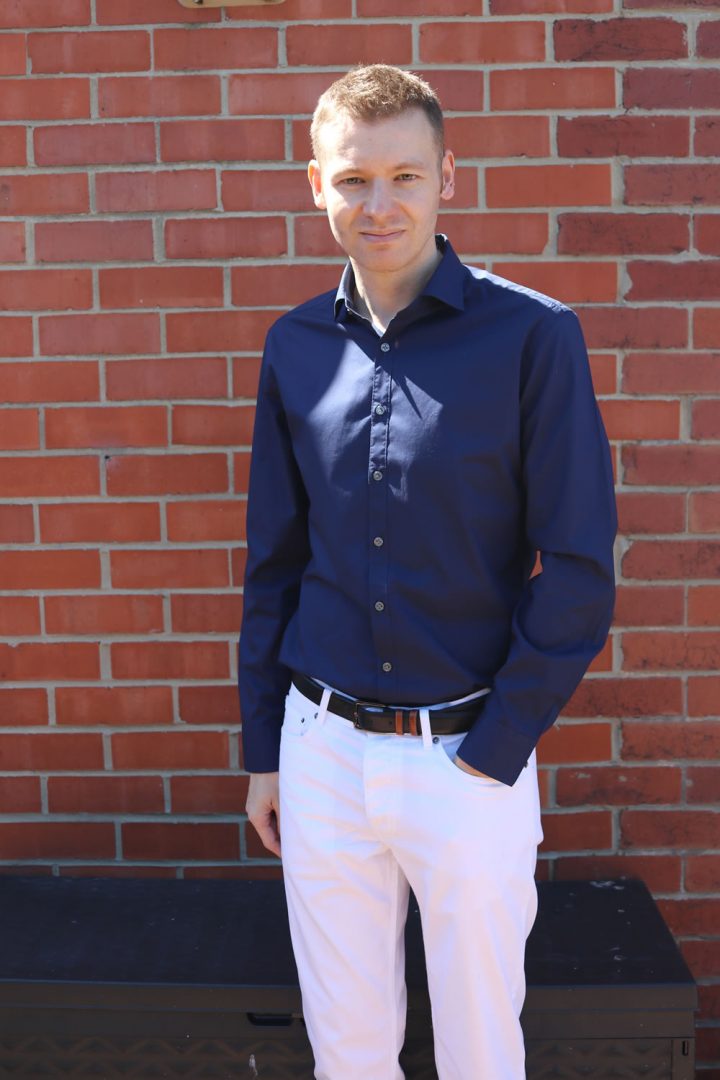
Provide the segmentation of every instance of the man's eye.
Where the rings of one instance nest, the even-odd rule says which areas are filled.
[[[358,177],[348,177],[341,180],[341,184],[351,185],[355,185],[361,183],[362,183],[362,179]]]
[[[405,173],[399,175],[398,179],[403,180],[413,180],[417,178],[416,174]]]

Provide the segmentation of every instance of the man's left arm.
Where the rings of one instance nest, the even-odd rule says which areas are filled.
[[[613,544],[617,523],[609,445],[594,394],[585,343],[577,316],[569,309],[551,309],[530,334],[524,353],[520,405],[526,516],[525,526],[528,543],[541,554],[542,571],[528,580],[513,614],[511,640],[506,660],[496,674],[482,711],[456,753],[469,766],[512,786],[542,734],[551,727],[607,639],[614,607]]]

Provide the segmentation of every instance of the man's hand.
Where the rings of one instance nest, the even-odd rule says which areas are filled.
[[[279,771],[250,774],[249,790],[245,808],[249,819],[256,830],[264,846],[275,855],[281,858],[279,794]]]
[[[475,769],[466,763],[456,754],[453,759],[453,763],[460,767],[465,772],[488,779],[496,779],[480,771]]]

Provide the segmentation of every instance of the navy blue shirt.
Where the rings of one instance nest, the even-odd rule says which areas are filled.
[[[595,399],[583,335],[575,312],[556,300],[491,273],[462,264],[444,234],[436,237],[443,258],[419,296],[395,316],[382,336],[353,308],[353,272],[348,262],[338,290],[324,293],[281,316],[268,332],[260,375],[248,498],[248,550],[239,656],[244,765],[250,773],[278,770],[280,730],[293,669],[355,697],[389,704],[422,706],[451,700],[490,686],[457,753],[470,765],[507,784],[513,785],[542,733],[551,726],[607,638],[614,603],[613,542],[617,525],[608,441]],[[531,575],[539,551],[543,572]]]

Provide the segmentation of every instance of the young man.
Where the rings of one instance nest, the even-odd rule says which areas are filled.
[[[411,886],[421,910],[439,1080],[520,1080],[525,1074],[520,1014],[525,994],[524,949],[538,907],[534,874],[541,827],[535,749],[606,639],[615,598],[612,551],[616,522],[609,448],[592,389],[585,345],[576,315],[561,302],[460,262],[447,238],[434,232],[439,205],[453,195],[454,157],[444,146],[442,112],[432,89],[416,76],[383,64],[353,69],[322,94],[312,122],[311,193],[349,259],[338,287],[281,316],[268,333],[259,388],[248,506],[248,552],[239,670],[245,767],[251,775],[246,812],[268,850],[282,856],[291,931],[317,1080],[400,1080],[405,1015],[403,932]],[[543,571],[532,574],[539,551]]]

